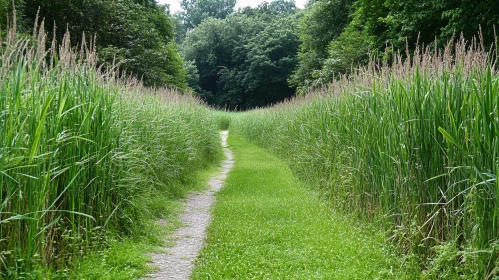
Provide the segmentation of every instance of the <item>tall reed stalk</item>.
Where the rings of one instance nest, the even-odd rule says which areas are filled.
[[[445,50],[420,49],[406,59],[399,55],[390,63],[372,61],[367,67],[358,69],[354,75],[341,79],[318,91],[274,107],[247,112],[233,117],[231,129],[289,159],[290,165],[302,178],[319,187],[336,208],[355,213],[371,221],[379,222],[393,233],[391,237],[406,253],[417,259],[428,278],[447,278],[466,277],[476,279],[491,279],[499,276],[499,184],[497,177],[499,170],[499,77],[496,71],[496,54],[494,50],[489,52],[478,41],[467,42],[463,39],[450,43]]]
[[[139,82],[119,76],[113,71],[103,72],[96,68],[96,52],[92,40],[76,49],[72,48],[67,33],[59,46],[55,40],[50,44],[46,42],[47,36],[41,24],[29,38],[20,38],[13,27],[0,44],[0,187],[0,278],[41,278],[44,270],[62,268],[76,256],[80,256],[95,247],[101,248],[106,243],[103,239],[110,230],[120,235],[131,234],[139,230],[149,199],[157,195],[175,197],[181,185],[195,171],[218,158],[220,153],[216,122],[211,116],[209,109],[196,99],[167,89],[153,90],[142,87]]]

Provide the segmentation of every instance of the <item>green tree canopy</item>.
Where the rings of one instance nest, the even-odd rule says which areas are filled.
[[[243,85],[248,90],[247,104],[252,107],[272,104],[294,95],[295,89],[289,86],[287,80],[290,75],[296,67],[298,61],[297,54],[299,42],[296,30],[298,21],[295,16],[291,15],[271,22],[260,32],[254,37],[250,39],[246,47],[248,51],[246,62],[248,67],[243,80]]]
[[[211,18],[204,21],[196,28],[188,34],[183,44],[183,49],[186,60],[194,61],[199,74],[199,95],[209,103],[217,106],[243,109],[271,104],[293,95],[295,90],[289,87],[286,80],[296,65],[297,61],[296,55],[299,43],[296,31],[298,21],[297,16],[290,12],[279,12],[270,10],[276,16],[266,16],[265,8],[260,7],[253,10],[246,8],[243,13],[232,14],[225,19],[217,19]]]
[[[350,21],[350,14],[352,11],[352,5],[355,0],[321,0],[311,2],[307,7],[304,16],[301,18],[298,30],[301,42],[300,51],[298,55],[299,61],[298,68],[290,79],[292,85],[299,87],[305,84],[309,84],[314,78],[314,72],[321,69],[325,61],[328,57],[328,47],[331,41],[339,36],[343,31]]]
[[[148,86],[172,86],[180,88],[187,88],[186,75],[183,59],[179,54],[174,39],[173,21],[166,11],[164,6],[160,6],[153,0],[125,0],[121,1],[103,0],[69,1],[35,0],[25,0],[24,16],[27,22],[33,22],[40,7],[40,19],[45,19],[45,25],[50,31],[55,23],[58,27],[56,33],[57,38],[61,39],[67,28],[70,32],[73,44],[81,44],[81,37],[83,33],[97,37],[97,45],[99,57],[104,65],[109,65],[115,59],[122,62],[121,69],[143,80],[144,84]]]
[[[211,17],[219,19],[223,19],[233,12],[237,0],[182,0],[180,3],[183,10],[179,15],[182,19],[184,26],[189,30],[194,29],[198,25],[205,19]]]
[[[21,32],[25,31],[25,24],[22,17],[25,4],[25,0],[0,0],[0,27],[1,33],[5,33],[7,28],[8,23],[12,24],[13,20],[13,8],[15,7],[17,14],[17,20],[16,18],[18,28]]]
[[[8,11],[9,5],[7,1],[8,0],[0,0],[0,27],[3,31],[6,27],[8,18],[9,10]]]
[[[443,0],[439,1],[431,0],[315,0],[309,4],[300,23],[299,33],[301,44],[299,55],[299,66],[290,79],[290,83],[302,91],[328,83],[336,75],[346,73],[357,64],[367,62],[369,53],[384,54],[387,47],[401,53],[405,53],[408,46],[409,52],[414,51],[417,45],[435,45],[441,48],[451,39],[458,37],[462,34],[468,40],[477,35],[481,26],[483,42],[486,48],[491,46],[495,41],[494,26],[499,24],[499,0]],[[392,55],[389,50],[387,59]]]

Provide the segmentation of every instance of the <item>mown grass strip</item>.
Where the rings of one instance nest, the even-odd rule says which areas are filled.
[[[229,142],[236,159],[235,167],[228,176],[225,188],[218,193],[216,205],[214,209],[214,219],[208,230],[207,246],[201,251],[192,279],[352,279],[401,278],[393,273],[397,261],[389,248],[384,247],[382,235],[374,236],[370,231],[342,216],[333,212],[295,178],[285,163],[274,156],[236,136],[230,135]]]

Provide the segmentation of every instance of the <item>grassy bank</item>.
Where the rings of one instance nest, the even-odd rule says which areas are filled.
[[[382,236],[373,236],[371,231],[359,225],[354,225],[343,216],[330,211],[329,207],[297,180],[283,161],[261,149],[245,141],[239,136],[230,134],[229,145],[235,156],[236,162],[226,181],[226,185],[217,195],[217,202],[213,212],[214,218],[208,230],[207,246],[202,250],[193,275],[192,279],[392,279],[403,276],[397,271],[399,263],[389,249],[383,246],[384,240]]]
[[[234,115],[231,124],[231,130],[287,159],[295,173],[302,179],[319,188],[334,207],[381,224],[392,232],[390,239],[409,256],[417,261],[428,278],[455,279],[461,277],[476,279],[490,279],[499,275],[499,185],[497,181],[499,145],[499,78],[494,67],[495,55],[484,51],[482,46],[461,41],[447,47],[446,51],[420,50],[407,62],[398,56],[391,65],[371,63],[368,67],[360,69],[351,77],[342,79],[317,92],[271,108]]]
[[[0,278],[10,279],[55,277],[60,273],[64,277],[68,265],[85,254],[102,250],[110,244],[109,237],[118,238],[148,235],[146,224],[155,218],[170,212],[171,203],[165,202],[182,196],[193,173],[220,159],[221,155],[217,126],[208,109],[196,99],[167,89],[155,91],[141,87],[139,82],[118,77],[116,72],[100,72],[96,67],[95,48],[92,43],[83,44],[80,51],[71,49],[68,35],[58,47],[55,42],[47,49],[46,35],[42,29],[30,39],[17,38],[16,30],[10,30],[6,41],[0,44],[1,69],[0,74],[0,186]]]

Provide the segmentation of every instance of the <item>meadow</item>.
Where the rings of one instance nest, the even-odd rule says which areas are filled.
[[[445,49],[419,48],[412,54],[400,54],[386,60],[375,60],[326,86],[272,107],[237,113],[216,112],[188,93],[181,93],[172,88],[151,89],[120,71],[118,65],[99,68],[94,38],[83,39],[78,48],[72,48],[68,33],[60,42],[50,41],[41,24],[31,36],[21,36],[12,28],[0,40],[0,279],[83,278],[70,275],[74,266],[94,273],[95,279],[119,279],[111,274],[104,278],[94,270],[106,259],[113,261],[122,254],[119,247],[132,248],[127,238],[152,239],[150,223],[171,213],[174,201],[184,196],[192,186],[198,172],[218,162],[222,156],[217,130],[230,128],[231,132],[286,159],[291,170],[302,182],[281,183],[293,188],[293,201],[302,201],[308,214],[315,200],[300,200],[298,188],[303,183],[314,188],[329,207],[369,223],[387,233],[386,239],[400,250],[409,273],[428,279],[497,279],[499,275],[499,162],[499,81],[496,46],[488,50],[479,39],[468,42],[463,39],[450,42]],[[220,197],[228,202],[241,195],[249,201],[244,188],[237,190],[231,182],[249,180],[235,176]],[[201,261],[195,276],[201,278],[209,271],[209,261]],[[262,163],[258,171],[274,181],[270,167]],[[254,158],[242,156],[242,166],[253,167]],[[262,188],[277,197],[269,182],[261,182]],[[204,255],[219,247],[215,236]],[[139,268],[148,261],[140,251],[133,259],[140,259]],[[322,220],[316,228],[331,227],[328,221]],[[118,270],[119,265],[103,266],[102,270]],[[290,177],[287,167],[279,166],[285,177]],[[121,245],[115,245],[114,240],[127,240]],[[228,261],[238,260],[227,252]],[[79,262],[86,256],[94,261]],[[266,159],[259,150],[256,157]]]
[[[404,254],[407,265],[418,268],[421,277],[429,279],[496,279],[499,275],[499,185],[497,181],[499,142],[499,77],[496,71],[497,54],[494,47],[490,52],[477,39],[470,42],[461,39],[449,43],[445,49],[418,48],[413,55],[397,55],[388,61],[372,60],[368,66],[359,68],[350,76],[340,78],[322,89],[271,107],[231,115],[230,130],[286,159],[296,175],[319,191],[330,206],[352,216],[370,222],[388,232],[387,239],[398,247]]]
[[[110,240],[138,236],[145,239],[149,233],[147,224],[170,211],[171,202],[187,193],[186,187],[198,171],[218,161],[222,155],[216,122],[208,108],[199,100],[188,94],[181,94],[174,89],[152,89],[143,87],[140,81],[129,78],[118,70],[118,66],[104,70],[97,66],[95,39],[88,37],[77,49],[72,48],[67,33],[59,45],[55,39],[50,43],[42,23],[31,36],[21,36],[12,27],[0,43],[0,186],[0,279],[17,279],[68,278],[68,267],[84,255],[102,251],[109,246]]]

